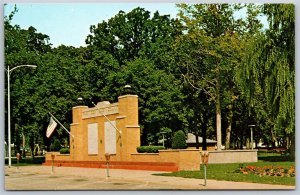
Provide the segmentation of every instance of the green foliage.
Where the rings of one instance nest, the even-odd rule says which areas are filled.
[[[187,146],[185,133],[181,130],[180,130],[176,132],[175,133],[172,140],[172,149],[185,149]]]
[[[14,15],[18,13],[16,7],[4,20],[5,42],[5,65],[11,68],[23,64],[34,64],[38,66],[35,70],[28,68],[17,69],[11,74],[12,136],[13,143],[19,142],[19,138],[14,136],[19,132],[23,132],[33,151],[34,144],[49,146],[52,141],[44,136],[49,120],[49,110],[68,129],[72,118],[71,108],[77,104],[77,97],[90,98],[95,102],[106,100],[115,102],[126,84],[130,84],[139,98],[139,120],[141,127],[141,145],[156,144],[161,137],[160,131],[167,129],[166,139],[170,146],[171,135],[180,129],[191,132],[200,136],[215,139],[215,113],[223,116],[221,132],[231,127],[231,140],[225,140],[236,148],[241,148],[245,143],[249,123],[257,125],[253,130],[255,142],[261,139],[268,145],[277,141],[288,143],[287,137],[293,141],[295,126],[295,89],[294,82],[295,76],[294,47],[294,6],[290,4],[267,4],[262,6],[253,4],[180,4],[179,9],[179,19],[172,19],[167,15],[161,15],[157,12],[152,14],[143,8],[137,8],[127,13],[121,11],[110,19],[90,27],[91,34],[86,39],[87,47],[74,48],[62,45],[56,48],[51,48],[49,35],[39,33],[33,26],[23,30],[17,25],[10,24]],[[262,31],[262,26],[257,16],[262,13],[268,17],[269,29]],[[62,140],[70,136],[58,127],[53,135]],[[247,18],[234,18],[236,10],[247,9]]]
[[[138,58],[133,61],[126,63],[119,72],[114,72],[109,75],[107,79],[107,86],[102,90],[109,94],[113,94],[113,97],[117,97],[125,84],[130,84],[135,92],[139,97],[139,122],[143,125],[142,129],[143,145],[149,144],[151,140],[147,140],[147,136],[149,133],[154,136],[156,141],[150,144],[157,144],[158,138],[158,133],[160,128],[167,127],[175,131],[179,129],[183,124],[185,119],[184,112],[185,114],[184,108],[181,103],[185,97],[182,93],[179,83],[173,75],[167,73],[163,70],[156,69],[152,60]]]
[[[68,148],[62,148],[59,150],[60,154],[70,154],[70,149]]]
[[[260,122],[260,127],[265,126],[265,135],[270,134],[273,142],[280,138],[285,139],[284,144],[286,148],[293,148],[295,127],[295,39],[295,9],[293,4],[265,4],[263,7],[263,13],[267,16],[269,24],[269,28],[264,32],[252,37],[248,42],[247,51],[243,60],[243,65],[240,71],[243,76],[241,80],[241,86],[247,97],[250,105],[260,105],[255,110],[256,117]],[[292,140],[289,143],[288,139]]]
[[[15,158],[10,159],[12,160],[12,164],[17,164],[17,167],[18,166],[30,166],[34,165],[35,166],[40,165],[45,162],[45,157],[37,156],[38,157],[30,158],[31,157],[22,158],[19,160],[19,164],[18,165],[17,163],[17,159]],[[8,164],[8,159],[5,159],[5,164]]]
[[[235,4],[194,4],[190,5],[183,4],[179,5],[180,11],[179,16],[183,22],[186,33],[178,37],[175,44],[175,55],[183,77],[184,84],[191,86],[186,88],[191,100],[198,98],[197,108],[203,112],[197,113],[194,108],[191,114],[195,116],[190,121],[196,121],[197,125],[193,125],[190,131],[196,134],[200,134],[199,130],[202,129],[202,133],[205,137],[206,126],[208,117],[206,112],[210,109],[210,104],[214,104],[214,111],[216,115],[216,123],[217,145],[220,150],[222,139],[222,129],[221,124],[227,124],[229,131],[228,137],[230,137],[230,129],[232,125],[233,109],[233,105],[236,101],[239,94],[236,89],[234,77],[236,69],[238,69],[240,63],[242,43],[241,40],[247,21],[242,21],[242,19],[235,19],[234,14],[237,9]],[[225,114],[227,118],[226,122],[221,121],[222,109],[229,108]],[[194,107],[196,101],[190,101],[190,107]]]
[[[178,20],[170,19],[170,16],[166,15],[160,15],[156,11],[151,19],[150,12],[145,10],[146,9],[138,7],[127,13],[121,11],[109,20],[90,27],[91,34],[87,36],[86,43],[90,46],[98,50],[106,51],[109,53],[122,65],[127,61],[133,60],[133,59],[142,55],[152,56],[153,57],[158,56],[157,61],[163,59],[159,56],[163,53],[155,53],[159,50],[154,50],[153,47],[158,48],[156,44],[157,43],[163,47],[159,48],[164,51],[169,47],[167,44],[175,35],[181,33],[180,24]]]
[[[61,144],[59,139],[55,139],[53,143],[53,145],[52,143],[50,147],[51,151],[60,151],[61,147]]]
[[[137,152],[140,153],[157,153],[160,151],[158,150],[163,150],[166,148],[163,146],[139,146],[141,147],[137,147]]]

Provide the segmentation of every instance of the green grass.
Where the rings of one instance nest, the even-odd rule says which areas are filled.
[[[259,154],[259,161],[254,163],[246,163],[240,164],[242,163],[224,164],[207,164],[207,179],[220,180],[228,181],[245,182],[258,183],[271,184],[286,185],[295,186],[295,177],[282,177],[270,176],[264,175],[266,176],[261,176],[253,174],[249,174],[235,173],[241,166],[245,167],[246,166],[255,166],[259,167],[270,166],[280,166],[284,168],[290,168],[291,166],[295,166],[295,162],[289,161],[280,161],[286,158],[285,156],[278,155],[273,153],[271,154]],[[200,171],[182,171],[170,173],[156,174],[154,175],[169,176],[181,177],[188,178],[193,178],[204,179],[204,168],[202,165]]]

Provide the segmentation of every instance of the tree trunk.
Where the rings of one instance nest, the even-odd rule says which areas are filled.
[[[233,109],[232,111],[232,107],[234,106],[230,105],[229,106],[229,113],[227,118],[228,120],[228,126],[226,130],[226,137],[225,148],[226,150],[230,149],[230,139],[232,127]]]
[[[26,142],[24,133],[22,131],[22,145],[23,149],[22,151],[22,155],[25,159],[26,156],[26,153],[25,148]]]
[[[221,113],[220,96],[220,71],[218,68],[217,75],[216,92],[216,118],[217,140],[217,150],[220,151],[222,146],[222,142],[221,129]]]
[[[230,123],[227,128],[226,131],[226,137],[225,148],[226,150],[230,149],[230,143],[231,129],[231,123]]]
[[[202,130],[202,150],[207,150],[207,143],[206,141],[207,137],[206,132],[207,128],[208,118],[207,119],[206,115],[203,117],[204,121],[203,119]]]
[[[239,148],[242,149],[243,149],[244,137],[243,127],[240,132],[241,133],[240,136],[240,143]]]
[[[199,141],[198,132],[194,134],[196,139],[196,149],[199,149]]]
[[[290,138],[291,146],[290,144],[289,150],[290,156],[290,160],[293,160],[294,162],[295,158],[295,137],[294,133],[293,133]]]
[[[284,146],[286,150],[290,150],[289,149],[291,145],[291,139],[290,141],[291,136],[292,135],[288,134],[284,131],[284,133],[283,146]]]
[[[271,130],[272,142],[272,147],[275,148],[276,147],[276,143],[277,139],[276,140],[276,135],[273,129]]]
[[[34,159],[35,155],[34,154],[34,137],[31,133],[29,140],[29,144],[30,146],[32,159]]]
[[[20,153],[20,142],[19,131],[19,127],[16,123],[15,126],[15,135],[14,150],[14,155],[16,156],[17,153]]]

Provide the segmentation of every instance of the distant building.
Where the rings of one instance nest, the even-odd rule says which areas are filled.
[[[189,150],[190,149],[195,149],[196,147],[196,136],[194,134],[190,133],[188,133],[188,136],[186,142]],[[215,150],[215,147],[217,143],[217,141],[209,139],[206,139],[207,145],[207,150]],[[199,145],[200,148],[198,149],[202,149],[203,138],[199,136],[198,135]]]

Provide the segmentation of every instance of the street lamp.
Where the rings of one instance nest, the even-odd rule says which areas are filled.
[[[11,127],[10,110],[10,75],[12,71],[18,68],[25,67],[29,67],[34,68],[38,67],[35,65],[21,65],[17,66],[11,69],[10,69],[9,65],[8,67],[6,71],[7,71],[7,78],[8,86],[7,84],[8,94],[8,144],[9,160],[9,167],[11,167]]]
[[[251,148],[253,151],[253,132],[252,127],[255,127],[257,125],[247,125],[250,127],[251,133]]]
[[[164,146],[164,142],[165,138],[164,140],[164,134],[167,132],[159,132],[161,133],[163,137],[162,142],[163,140],[163,148]]]

